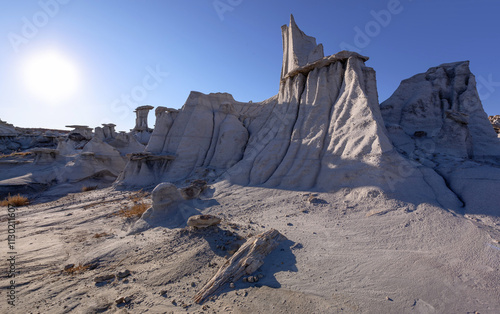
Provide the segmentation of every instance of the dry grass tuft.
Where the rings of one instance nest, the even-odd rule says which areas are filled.
[[[111,234],[104,232],[100,233],[97,233],[93,235],[93,238],[98,238],[110,236]]]
[[[144,212],[150,207],[149,205],[141,202],[136,204],[132,205],[132,207],[128,207],[119,211],[115,215],[124,217],[128,218],[141,217]]]
[[[84,266],[80,264],[78,266],[74,266],[67,268],[64,269],[64,272],[68,273],[66,274],[75,275],[81,273],[82,273],[90,268],[91,265],[86,265]]]
[[[6,206],[10,205],[18,207],[21,206],[27,205],[30,203],[29,202],[28,198],[25,197],[20,195],[20,194],[12,196],[9,195],[7,198],[0,202],[0,206]]]
[[[151,206],[145,203],[144,204],[144,199],[151,194],[148,192],[143,192],[142,189],[127,197],[133,203],[132,206],[128,206],[121,210],[113,214],[115,216],[119,216],[128,218],[132,218],[141,217],[144,212]]]
[[[97,189],[97,186],[84,186],[81,191],[84,192],[95,190]]]
[[[2,158],[6,158],[18,156],[24,157],[26,156],[30,156],[34,154],[31,152],[12,152],[14,153],[3,155],[5,154],[0,155],[0,159]]]

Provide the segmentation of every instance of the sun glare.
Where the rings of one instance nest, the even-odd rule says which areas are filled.
[[[55,51],[48,51],[34,55],[25,62],[23,70],[23,74],[25,83],[30,92],[40,99],[54,104],[64,100],[70,97],[77,91],[79,83],[79,76],[76,66],[66,57],[60,53]]]

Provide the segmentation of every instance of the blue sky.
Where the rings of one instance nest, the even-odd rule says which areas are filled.
[[[110,122],[117,124],[117,130],[130,130],[134,125],[136,104],[180,108],[192,90],[203,92],[229,92],[239,101],[261,101],[277,94],[282,60],[281,25],[288,23],[291,12],[302,30],[324,45],[326,55],[333,54],[348,46],[371,58],[366,64],[376,69],[380,103],[388,98],[402,80],[442,63],[469,60],[477,80],[484,107],[489,115],[500,114],[500,18],[500,0],[376,0],[351,1],[343,0],[320,1],[200,0],[100,0],[63,0],[11,1],[1,0],[0,8],[0,119],[21,127],[39,127],[62,128],[66,125],[82,124],[94,127]],[[62,100],[47,100],[31,92],[22,69],[30,59],[47,51],[56,51],[76,68],[78,82],[76,91]],[[150,126],[154,125],[154,113],[150,112]]]

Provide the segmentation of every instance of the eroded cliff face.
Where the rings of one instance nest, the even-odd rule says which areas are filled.
[[[354,52],[343,51],[326,57],[314,38],[306,35],[299,29],[292,17],[289,26],[282,26],[283,46],[283,61],[279,93],[260,103],[244,103],[235,101],[229,93],[206,94],[192,92],[181,110],[158,108],[155,128],[145,153],[132,156],[117,183],[129,185],[150,185],[162,182],[182,182],[189,178],[202,178],[217,181],[225,180],[234,184],[298,190],[334,191],[343,187],[373,186],[411,202],[434,202],[445,208],[456,210],[469,203],[471,207],[484,205],[467,192],[465,182],[475,179],[484,191],[491,190],[479,182],[488,171],[500,178],[500,169],[491,163],[499,164],[500,146],[495,133],[483,109],[467,62],[444,64],[404,81],[392,97],[380,105],[378,101],[375,71],[364,63],[369,59]]]
[[[450,190],[460,198],[468,213],[476,213],[498,215],[498,205],[500,197],[497,192],[500,187],[500,142],[495,131],[484,110],[477,92],[475,78],[469,68],[469,61],[441,65],[403,81],[394,94],[387,100],[381,104],[381,109],[390,137],[398,151],[408,158],[434,170],[442,176]]]
[[[375,83],[375,72],[363,64],[367,58],[352,52],[342,52],[301,68],[296,68],[292,76],[287,73],[281,83],[278,100],[266,122],[261,129],[251,136],[242,161],[229,170],[232,180],[241,184],[276,186],[291,188],[328,188],[334,175],[340,173],[335,170],[342,163],[358,162],[373,166],[378,166],[382,154],[392,152],[392,145],[386,135],[379,108]]]
[[[353,52],[344,51],[328,57],[323,57],[322,45],[317,45],[314,38],[306,35],[299,29],[292,17],[289,26],[282,26],[283,46],[283,63],[279,94],[261,103],[237,103],[231,95],[223,93],[205,95],[193,91],[179,113],[163,108],[158,110],[155,129],[146,150],[155,154],[172,156],[172,160],[160,178],[165,181],[178,181],[195,174],[208,173],[215,177],[225,173],[233,183],[291,188],[329,188],[335,181],[355,178],[347,169],[354,168],[353,162],[376,168],[380,165],[382,155],[393,151],[380,113],[376,85],[375,71],[364,65],[368,58]],[[343,169],[339,168],[341,162],[351,165]],[[144,167],[134,166],[144,173]],[[336,180],[331,180],[334,175],[340,175]],[[145,181],[136,180],[139,184]]]
[[[154,132],[147,147],[148,153],[130,158],[129,162],[118,183],[135,185],[154,184],[164,181],[179,182],[190,177],[201,177],[217,180],[226,180],[234,184],[294,189],[331,191],[341,187],[374,186],[389,191],[414,189],[410,198],[420,199],[429,195],[435,195],[434,190],[447,190],[443,180],[433,171],[421,171],[418,165],[411,164],[394,150],[383,121],[378,101],[375,72],[364,64],[369,59],[354,52],[343,51],[323,58],[322,45],[316,45],[316,40],[304,34],[297,26],[292,18],[289,26],[282,27],[284,57],[279,94],[261,103],[243,103],[235,101],[231,95],[223,93],[205,95],[197,92],[192,92],[182,109],[178,112],[159,108]],[[460,203],[453,194],[441,191],[439,201],[456,206]]]
[[[430,69],[425,73],[419,74],[403,81],[394,94],[381,104],[381,110],[392,140],[397,147],[409,155],[417,154],[425,156],[440,154],[461,158],[467,158],[477,160],[494,159],[500,156],[500,148],[496,134],[483,108],[477,92],[475,78],[469,68],[469,61],[441,65]]]

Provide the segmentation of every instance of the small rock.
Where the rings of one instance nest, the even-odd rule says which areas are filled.
[[[109,274],[111,275],[104,275],[98,276],[94,278],[94,282],[99,283],[100,283],[112,280],[116,277],[115,276],[114,274]]]
[[[127,269],[126,269],[122,271],[117,273],[117,277],[120,278],[124,278],[131,275],[131,272]]]
[[[248,277],[247,278],[247,282],[253,283],[254,281],[254,277],[252,276]]]
[[[187,225],[190,226],[198,228],[204,228],[215,225],[219,224],[221,222],[221,218],[211,215],[195,215],[188,218]]]
[[[230,288],[234,289],[235,287],[235,285],[232,281],[230,284]]]
[[[293,224],[291,223],[287,223],[287,226],[293,226]]]
[[[192,282],[191,285],[191,287],[196,287],[196,283],[194,282]]]
[[[196,180],[192,181],[190,186],[180,189],[179,190],[180,194],[182,195],[184,199],[188,200],[196,198],[203,192],[207,186],[207,182],[203,180]]]
[[[258,274],[258,278],[261,279],[265,276],[262,274]]]
[[[388,296],[386,296],[386,300],[390,301],[394,301]]]
[[[243,277],[242,281],[245,282],[249,281],[248,280],[248,278],[247,277]]]
[[[121,297],[115,300],[116,305],[117,304],[120,304],[125,303],[125,298],[123,297]]]
[[[132,299],[131,295],[126,297],[121,297],[115,300],[115,303],[118,304],[129,303]]]

